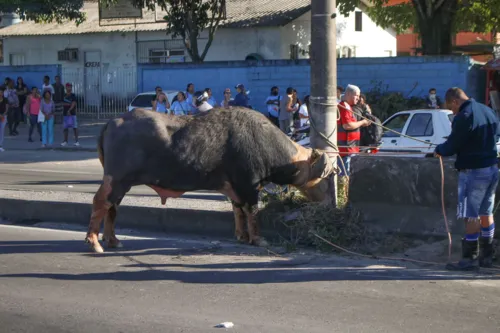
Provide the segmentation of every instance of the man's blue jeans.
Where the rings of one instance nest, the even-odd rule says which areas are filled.
[[[497,164],[489,167],[477,169],[469,169],[460,171],[458,179],[458,197],[457,218],[467,218],[476,219],[482,216],[489,216],[493,215],[496,188],[497,188],[499,177]]]

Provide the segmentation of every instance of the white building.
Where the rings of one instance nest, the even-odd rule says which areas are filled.
[[[88,61],[95,65],[130,68],[142,63],[180,61],[190,61],[182,40],[169,38],[165,33],[166,24],[161,22],[163,14],[156,12],[144,11],[142,19],[119,20],[103,22],[99,20],[98,4],[94,1],[87,1],[83,9],[87,14],[87,20],[78,27],[72,22],[61,24],[36,24],[32,22],[21,22],[0,29],[0,35],[3,40],[3,65],[21,65],[60,64],[65,68],[80,68]],[[217,32],[207,55],[205,61],[221,61],[244,60],[251,55],[267,60],[276,59],[307,58],[311,23],[310,0],[227,0],[226,9],[226,19]],[[337,48],[339,57],[383,57],[396,55],[396,33],[391,29],[381,29],[361,9],[357,9],[347,17],[338,15],[337,20]],[[207,39],[206,36],[201,36],[199,46],[202,51]]]

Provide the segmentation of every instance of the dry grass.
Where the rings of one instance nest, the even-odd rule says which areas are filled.
[[[263,207],[258,214],[261,221],[269,225],[284,226],[276,245],[284,246],[289,251],[294,251],[300,246],[311,247],[322,252],[338,251],[326,242],[313,235],[318,235],[330,242],[353,251],[371,255],[399,252],[413,246],[413,239],[399,235],[390,235],[378,233],[368,228],[360,211],[347,204],[347,198],[343,194],[345,185],[339,182],[338,209],[328,205],[308,202],[299,192],[293,190],[288,193],[274,196],[266,194],[262,196]]]

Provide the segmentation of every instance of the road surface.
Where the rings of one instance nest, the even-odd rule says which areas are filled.
[[[43,150],[45,151],[7,151],[0,154],[0,188],[4,190],[25,190],[45,192],[52,191],[74,192],[95,194],[102,180],[103,170],[95,152],[71,152]],[[227,200],[224,196],[218,193],[209,191],[198,191],[190,193],[186,193],[183,197],[192,199],[213,200],[222,201]],[[128,195],[146,196],[157,197],[156,193],[151,189],[145,186],[138,186],[133,188]]]
[[[105,332],[218,332],[213,326],[228,320],[236,325],[229,332],[267,332],[271,333],[310,332],[395,332],[498,332],[500,321],[498,314],[498,300],[500,296],[499,276],[462,275],[420,268],[406,268],[394,263],[390,266],[373,260],[365,261],[315,255],[308,253],[285,257],[273,257],[263,253],[262,249],[209,240],[153,237],[136,233],[135,237],[121,237],[126,248],[119,251],[108,251],[102,255],[89,254],[82,240],[85,232],[0,225],[0,332],[72,333]]]

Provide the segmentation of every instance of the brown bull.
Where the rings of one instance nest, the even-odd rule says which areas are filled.
[[[212,190],[222,193],[232,200],[235,222],[235,234],[239,241],[262,246],[267,243],[260,237],[256,217],[259,190],[267,183],[295,186],[313,201],[322,201],[329,198],[330,178],[333,172],[332,164],[327,155],[316,150],[302,147],[293,142],[264,116],[252,110],[237,107],[230,110],[214,109],[206,114],[193,116],[174,116],[137,109],[110,121],[104,126],[98,141],[99,158],[104,169],[103,182],[94,197],[92,213],[86,240],[94,252],[104,252],[97,237],[104,217],[104,228],[103,239],[110,248],[122,246],[114,233],[118,205],[132,186],[147,185],[157,192],[164,205],[169,197],[177,198],[187,191]]]

